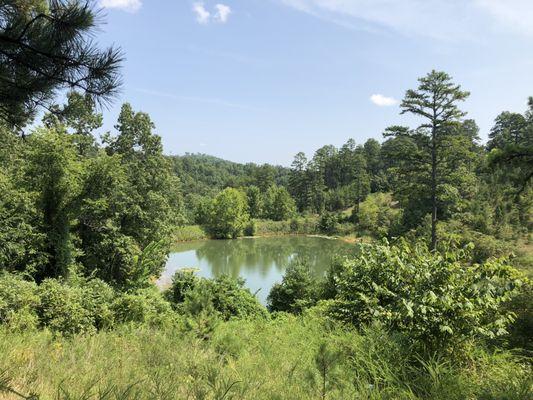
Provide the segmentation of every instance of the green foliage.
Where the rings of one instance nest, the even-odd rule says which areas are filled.
[[[207,228],[213,237],[221,239],[235,238],[242,235],[244,229],[248,223],[249,219],[248,209],[245,195],[241,191],[231,188],[227,188],[218,194],[214,199],[212,205]]]
[[[337,214],[329,212],[324,212],[320,217],[317,228],[318,228],[319,232],[327,234],[332,235],[337,233],[339,229],[339,218]]]
[[[222,190],[228,187],[247,187],[254,186],[262,189],[262,185],[266,185],[263,191],[267,189],[270,184],[275,184],[281,186],[287,186],[289,169],[279,166],[260,166],[252,163],[242,164],[224,160],[219,158],[203,154],[190,154],[188,153],[182,156],[176,156],[172,157],[175,172],[180,178],[183,184],[183,192],[203,196],[212,197]],[[188,202],[187,206],[191,206]]]
[[[195,275],[194,270],[184,269],[176,271],[172,279],[172,283],[169,289],[165,292],[166,297],[169,301],[175,305],[183,303],[188,292],[195,289],[201,280]]]
[[[249,213],[251,218],[260,218],[263,214],[263,197],[260,189],[256,186],[253,185],[246,188],[247,202],[248,203]]]
[[[295,214],[296,208],[294,201],[287,190],[284,187],[273,186],[269,187],[264,196],[263,205],[263,217],[276,221],[287,220]]]
[[[176,272],[173,278],[171,287],[167,291],[166,296],[177,309],[193,316],[197,316],[202,314],[216,314],[216,316],[225,320],[232,318],[254,318],[266,316],[266,310],[250,292],[248,289],[244,288],[244,281],[240,278],[236,279],[223,275],[215,279],[211,280],[196,277],[193,271],[187,270],[181,270]]]
[[[511,348],[523,350],[530,355],[533,350],[532,331],[533,333],[533,286],[530,280],[521,289],[520,293],[508,303],[505,306],[506,311],[514,313],[516,319],[509,329],[510,335],[503,340],[508,340],[508,344]]]
[[[335,284],[335,295],[330,309],[331,315],[340,320],[359,326],[378,320],[396,331],[407,332],[412,341],[419,341],[430,348],[452,347],[475,337],[494,337],[506,334],[513,315],[503,310],[501,306],[516,295],[522,283],[520,274],[501,260],[492,260],[481,264],[467,265],[467,253],[461,250],[449,251],[442,254],[429,252],[423,245],[411,246],[402,243],[398,245],[360,245],[360,253],[356,258],[340,260],[329,275]]]
[[[39,213],[35,206],[37,194],[18,190],[12,178],[0,171],[0,270],[25,272],[29,274],[35,273],[41,266],[47,262],[47,255],[45,249],[45,235],[38,229],[42,224]]]
[[[234,317],[239,318],[263,318],[267,316],[265,308],[261,305],[257,299],[249,290],[244,287],[244,281],[241,277],[236,279],[223,275],[213,280],[206,280],[202,281],[208,288],[211,293],[213,306],[216,311],[218,312],[222,319],[227,320]]]
[[[470,135],[470,129],[466,135],[461,119],[467,114],[459,109],[458,104],[469,96],[468,92],[462,91],[460,85],[455,84],[450,76],[444,72],[434,70],[419,79],[419,84],[416,90],[408,90],[400,106],[402,114],[409,113],[423,119],[423,123],[414,130],[396,126],[387,129],[384,136],[393,138],[389,144],[389,150],[394,156],[397,182],[394,188],[395,194],[406,211],[404,215],[413,227],[427,214],[431,214],[431,249],[435,249],[437,245],[437,222],[458,205],[460,198],[465,196],[465,192],[461,193],[461,189],[469,189],[474,173],[471,161],[475,156],[474,136]]]
[[[156,288],[146,288],[124,293],[117,296],[111,306],[117,323],[129,323],[145,325],[153,327],[172,327],[177,321],[177,316],[173,311],[169,302],[166,301]]]
[[[319,280],[310,269],[305,260],[297,259],[290,264],[286,270],[281,283],[277,283],[273,285],[267,299],[268,305],[268,309],[273,312],[280,311],[299,314],[304,310],[315,305],[321,296]]]
[[[180,226],[175,229],[174,237],[174,241],[180,242],[184,242],[200,240],[208,238],[205,231],[201,226],[197,225],[188,225],[184,226]]]
[[[40,303],[40,299],[37,293],[37,285],[33,282],[25,281],[19,276],[7,273],[0,273],[0,323],[13,330],[31,330],[37,328],[38,324],[38,320],[36,310]]]
[[[87,305],[86,292],[82,287],[66,285],[59,281],[54,279],[45,279],[39,286],[38,291],[40,302],[38,312],[40,323],[45,327],[55,332],[60,332],[66,335],[71,335],[76,333],[95,332],[94,317],[86,306]]]
[[[2,47],[2,57],[0,61],[0,118],[12,126],[21,127],[30,122],[40,107],[48,108],[57,91],[65,88],[80,90],[97,100],[102,101],[108,100],[115,95],[120,85],[119,71],[122,58],[119,50],[112,48],[101,50],[93,43],[94,32],[100,20],[92,4],[80,1],[4,0],[0,8]]]
[[[36,193],[36,206],[42,220],[41,230],[46,234],[45,248],[48,256],[47,263],[44,270],[36,271],[36,278],[65,276],[75,257],[75,249],[71,232],[78,197],[80,190],[81,164],[77,159],[76,152],[72,142],[72,138],[61,132],[53,130],[40,129],[29,137],[27,146],[24,147],[23,155],[25,162],[22,167],[24,180],[22,184],[25,190]]]
[[[400,223],[401,211],[392,199],[391,195],[387,193],[376,193],[370,195],[359,205],[359,209],[353,208],[352,218],[357,222],[359,230],[368,232],[377,237],[386,237],[392,232],[398,229]]]
[[[315,364],[320,376],[321,384],[320,390],[321,398],[325,399],[329,391],[331,386],[334,386],[334,377],[335,369],[339,363],[342,355],[340,352],[324,341],[319,346],[315,359]]]

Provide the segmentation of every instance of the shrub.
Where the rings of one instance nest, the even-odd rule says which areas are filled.
[[[327,234],[334,234],[338,232],[338,217],[335,213],[326,212],[321,215],[318,225],[318,228],[320,232]]]
[[[29,330],[37,327],[38,323],[38,318],[35,309],[39,304],[40,300],[37,294],[37,285],[33,282],[23,280],[20,276],[8,273],[2,273],[0,276],[0,324],[3,324],[14,330]]]
[[[474,337],[496,337],[507,333],[507,328],[512,319],[512,314],[501,309],[502,304],[516,295],[522,283],[520,274],[501,260],[494,260],[481,264],[468,265],[463,261],[469,258],[468,251],[458,250],[452,252],[432,253],[423,245],[410,246],[402,243],[394,246],[384,245],[361,245],[358,257],[337,261],[329,278],[335,282],[334,299],[330,307],[330,314],[335,318],[359,326],[375,321],[380,321],[395,330],[408,333],[410,337],[432,348],[457,344]]]
[[[200,280],[194,273],[193,269],[184,269],[176,271],[172,279],[172,283],[170,287],[165,294],[167,299],[172,303],[176,305],[177,304],[184,302],[187,292],[194,289],[198,284]]]
[[[193,272],[185,270],[179,271],[174,275],[172,284],[167,293],[167,297],[173,304],[178,311],[185,314],[197,315],[206,310],[211,311],[224,320],[228,320],[233,317],[238,318],[249,318],[262,317],[266,316],[266,309],[260,304],[255,296],[251,294],[249,290],[244,287],[244,280],[240,278],[236,279],[224,275],[212,280],[196,277]]]
[[[393,205],[392,196],[387,193],[377,193],[369,195],[360,205],[358,209],[354,208],[352,217],[354,221],[357,221],[360,229],[379,237],[388,236],[400,222],[401,218],[401,210]]]
[[[300,313],[305,309],[316,304],[319,299],[319,281],[312,273],[309,267],[305,261],[297,259],[289,265],[284,275],[281,283],[274,284],[267,298],[269,311],[281,311],[295,313]]]
[[[114,315],[111,307],[116,295],[114,289],[102,280],[98,279],[91,279],[83,283],[84,299],[84,306],[92,317],[93,323],[96,329],[104,329],[113,327],[114,323]]]
[[[533,343],[532,339],[533,325],[533,286],[530,281],[523,286],[519,295],[506,305],[506,310],[512,312],[516,315],[516,319],[513,323],[510,329],[509,344],[512,348],[518,348],[525,349],[529,354],[533,354]]]
[[[160,292],[154,287],[139,289],[133,292],[124,293],[118,296],[112,304],[112,308],[117,322],[122,323],[144,324],[156,327],[168,327],[174,325],[177,321],[177,315],[172,309],[170,303],[164,299]]]
[[[40,300],[38,311],[39,318],[42,325],[55,332],[59,332],[68,335],[87,332],[93,332],[96,330],[93,316],[87,306],[86,292],[81,286],[69,286],[55,279],[46,279],[40,285],[38,289]]]
[[[255,220],[250,220],[248,224],[245,228],[244,231],[244,235],[247,236],[254,236],[256,233],[256,224]]]
[[[221,316],[225,320],[235,317],[238,318],[261,318],[266,316],[266,309],[261,305],[257,299],[244,285],[245,281],[241,278],[236,279],[223,275],[213,280],[204,280],[204,283],[210,288],[212,295],[212,300],[214,308]]]

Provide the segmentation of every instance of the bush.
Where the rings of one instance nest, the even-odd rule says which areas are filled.
[[[112,304],[112,308],[115,315],[115,318],[118,323],[125,323],[144,324],[155,327],[169,327],[173,325],[177,322],[177,315],[172,309],[170,303],[164,299],[160,292],[154,287],[143,289],[139,289],[133,292],[129,292],[119,295]]]
[[[286,271],[281,283],[274,284],[267,298],[269,311],[281,311],[295,313],[300,313],[305,309],[310,307],[316,304],[320,297],[319,282],[317,278],[312,273],[309,267],[304,260],[296,260],[289,265]]]
[[[166,298],[173,304],[176,305],[184,302],[187,293],[197,287],[200,280],[195,274],[192,269],[184,269],[176,271],[172,279],[172,283],[169,289],[165,293]]]
[[[353,220],[357,222],[361,230],[376,236],[381,237],[388,236],[401,221],[401,210],[393,205],[391,194],[385,193],[377,193],[369,195],[360,205],[358,209],[354,208],[352,216]]]
[[[245,228],[244,233],[245,236],[254,236],[256,233],[256,224],[255,220],[250,220],[248,224]]]
[[[515,314],[517,316],[510,329],[510,335],[508,339],[510,347],[523,349],[527,351],[530,355],[533,354],[533,342],[532,338],[533,330],[533,286],[529,280],[522,289],[519,295],[506,305],[506,310]]]
[[[82,282],[84,294],[84,306],[92,317],[93,322],[95,329],[103,329],[112,328],[114,324],[114,314],[111,305],[114,300],[116,295],[114,289],[102,280],[98,279],[92,279],[85,282]]]
[[[424,245],[408,246],[405,242],[395,246],[383,245],[359,245],[360,253],[357,257],[338,261],[332,268],[329,280],[336,283],[333,291],[334,299],[330,307],[330,315],[337,319],[359,326],[378,321],[395,330],[408,333],[409,337],[431,348],[453,346],[475,337],[494,337],[506,334],[508,326],[512,319],[512,314],[502,309],[503,303],[513,298],[522,284],[521,274],[501,260],[495,260],[480,264],[468,265],[465,261],[470,256],[467,251],[458,250],[441,254],[429,252]]]
[[[167,297],[179,312],[195,316],[206,310],[214,313],[219,317],[225,320],[232,318],[253,318],[266,316],[266,309],[260,304],[255,296],[251,294],[249,290],[244,287],[244,282],[241,278],[235,279],[224,275],[212,280],[196,277],[192,271],[179,271],[174,275],[172,284],[167,293]]]
[[[69,286],[55,279],[45,279],[38,288],[40,303],[38,309],[38,313],[41,325],[55,332],[59,332],[68,335],[79,333],[92,332],[96,331],[94,318],[87,306],[88,300],[86,297],[86,292],[81,286]]]
[[[37,291],[37,285],[33,282],[25,281],[19,276],[3,272],[0,276],[0,323],[13,330],[27,330],[36,328],[38,324],[38,317],[36,311],[40,301]]]
[[[233,317],[240,318],[262,318],[267,316],[266,309],[261,305],[257,299],[248,289],[244,287],[245,281],[241,278],[236,279],[223,275],[213,280],[204,280],[203,282],[210,288],[212,295],[212,300],[214,308],[221,316],[224,320],[228,320]]]
[[[319,220],[318,227],[319,231],[323,233],[332,235],[337,233],[339,225],[338,224],[338,217],[335,213],[326,212],[321,215]]]

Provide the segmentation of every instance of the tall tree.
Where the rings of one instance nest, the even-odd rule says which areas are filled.
[[[446,145],[447,139],[452,133],[453,127],[467,114],[459,109],[458,104],[469,96],[469,92],[462,91],[460,86],[454,83],[447,73],[433,70],[424,77],[419,79],[419,87],[415,90],[408,90],[401,104],[401,114],[409,113],[422,118],[424,122],[416,129],[415,135],[420,135],[426,139],[425,151],[429,152],[430,176],[428,188],[430,194],[431,208],[431,249],[435,251],[437,244],[437,231],[439,200],[438,196],[439,174],[439,164],[443,162],[441,155]]]
[[[363,148],[360,146],[355,149],[354,154],[352,168],[353,184],[352,182],[354,197],[354,204],[356,212],[360,211],[359,210],[359,204],[363,201],[370,191],[370,180],[369,176],[367,172],[367,162],[365,157]]]
[[[308,196],[307,173],[306,173],[308,162],[304,152],[300,152],[295,155],[294,160],[291,165],[291,169],[289,179],[289,189],[296,202],[297,207],[299,211],[303,211],[308,205]]]

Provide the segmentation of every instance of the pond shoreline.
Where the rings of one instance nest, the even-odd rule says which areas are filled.
[[[172,246],[185,243],[204,242],[214,240],[226,241],[227,240],[255,239],[260,238],[294,237],[311,237],[327,239],[332,240],[339,240],[348,243],[354,243],[363,242],[368,240],[368,238],[362,237],[357,237],[350,235],[341,236],[321,234],[301,233],[289,233],[273,232],[271,233],[265,233],[257,235],[249,236],[241,236],[236,238],[228,239],[222,239],[212,238],[207,236],[199,237],[195,237],[190,239],[184,238],[175,238],[173,241]]]

